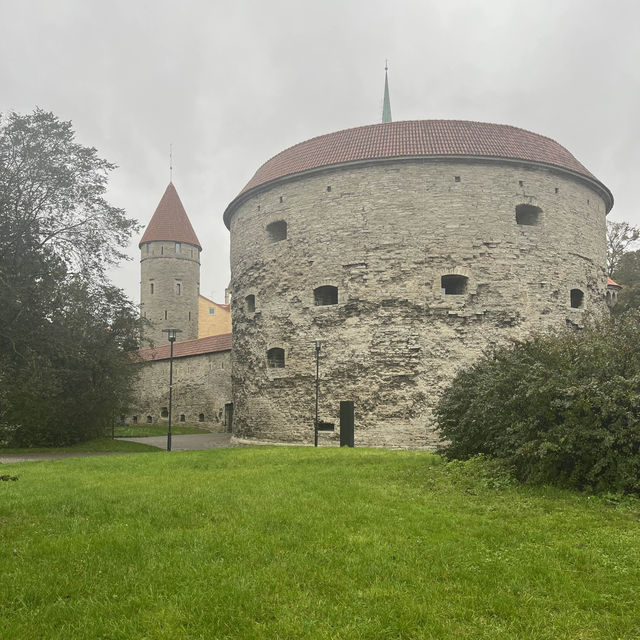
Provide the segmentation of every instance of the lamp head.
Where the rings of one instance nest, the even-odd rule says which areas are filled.
[[[175,342],[176,340],[177,334],[182,332],[181,330],[174,328],[169,328],[167,329],[162,330],[168,334],[168,338],[169,342]]]

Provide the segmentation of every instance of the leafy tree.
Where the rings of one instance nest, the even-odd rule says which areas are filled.
[[[62,122],[52,114],[38,109],[27,115],[12,113],[0,119],[0,370],[4,376],[0,417],[0,439],[18,444],[68,444],[99,432],[125,400],[131,371],[127,354],[138,346],[139,321],[135,309],[122,292],[108,283],[105,269],[121,260],[129,236],[138,226],[119,209],[110,206],[104,198],[108,174],[115,167],[97,156],[96,150],[76,143],[70,122]]]
[[[607,233],[606,237],[607,243],[607,264],[608,274],[611,275],[616,271],[622,257],[640,238],[640,229],[629,224],[623,221],[607,221]]]
[[[578,332],[567,330],[555,336],[537,335],[526,341],[517,341],[492,353],[458,374],[438,405],[436,413],[443,436],[450,441],[446,456],[464,459],[480,454],[499,459],[512,468],[520,479],[595,490],[640,492],[640,313],[632,312],[621,316],[601,321],[590,329]]]
[[[612,276],[615,281],[623,287],[618,296],[618,303],[614,308],[614,312],[618,313],[622,313],[630,309],[640,309],[640,250],[625,252],[619,261],[615,271]]]

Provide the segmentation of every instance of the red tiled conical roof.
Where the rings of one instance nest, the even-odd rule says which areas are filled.
[[[353,128],[317,137],[298,144],[278,154],[263,164],[225,212],[225,220],[227,224],[233,205],[246,193],[269,182],[316,169],[350,163],[397,158],[424,157],[478,157],[496,159],[520,160],[558,167],[583,176],[598,185],[602,191],[609,210],[613,202],[613,198],[609,190],[566,149],[552,139],[513,126],[469,121],[443,120],[425,120],[384,123]]]
[[[171,181],[165,191],[140,241],[139,246],[147,242],[164,241],[188,243],[196,246],[201,249],[201,246],[177,192]]]

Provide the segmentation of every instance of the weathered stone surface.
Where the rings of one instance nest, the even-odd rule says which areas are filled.
[[[224,408],[226,404],[231,402],[230,351],[222,351],[181,358],[173,358],[173,397],[172,424],[182,424],[202,426],[219,432],[227,430]],[[140,369],[133,391],[134,402],[125,418],[126,424],[162,424],[168,422],[168,416],[163,416],[163,409],[169,410],[169,359],[164,359],[137,365]]]
[[[141,315],[151,323],[145,331],[145,338],[156,345],[167,343],[167,335],[162,329],[176,328],[182,331],[177,338],[182,341],[198,338],[199,283],[200,265],[199,257],[200,249],[196,246],[185,243],[155,241],[141,244]]]
[[[434,447],[440,442],[433,425],[432,410],[452,376],[491,346],[541,329],[583,325],[585,314],[605,311],[605,204],[598,190],[586,180],[565,171],[524,163],[469,160],[412,160],[339,167],[268,185],[238,203],[231,215],[231,276],[232,280],[234,436],[265,441],[312,441],[314,412],[315,338],[324,340],[320,358],[320,419],[338,423],[339,400],[354,400],[356,408],[356,443],[381,446]],[[538,226],[516,225],[515,207],[527,203],[543,209]],[[449,273],[468,277],[464,295],[441,295],[441,277]],[[314,305],[314,288],[324,285],[338,286],[338,304],[324,307]],[[287,365],[282,369],[268,369],[266,354],[271,347],[284,348]],[[265,227],[279,219],[287,222],[287,240],[271,242]],[[584,291],[583,308],[570,308],[570,289]],[[246,296],[255,296],[255,311],[248,311]]]

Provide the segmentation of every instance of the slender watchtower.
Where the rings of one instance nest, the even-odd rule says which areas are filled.
[[[198,338],[198,307],[201,247],[174,185],[170,181],[143,235],[139,245],[141,252],[141,315],[152,323],[145,331],[145,337],[155,344],[164,344],[167,335],[161,332],[168,327],[181,329],[180,341]]]

